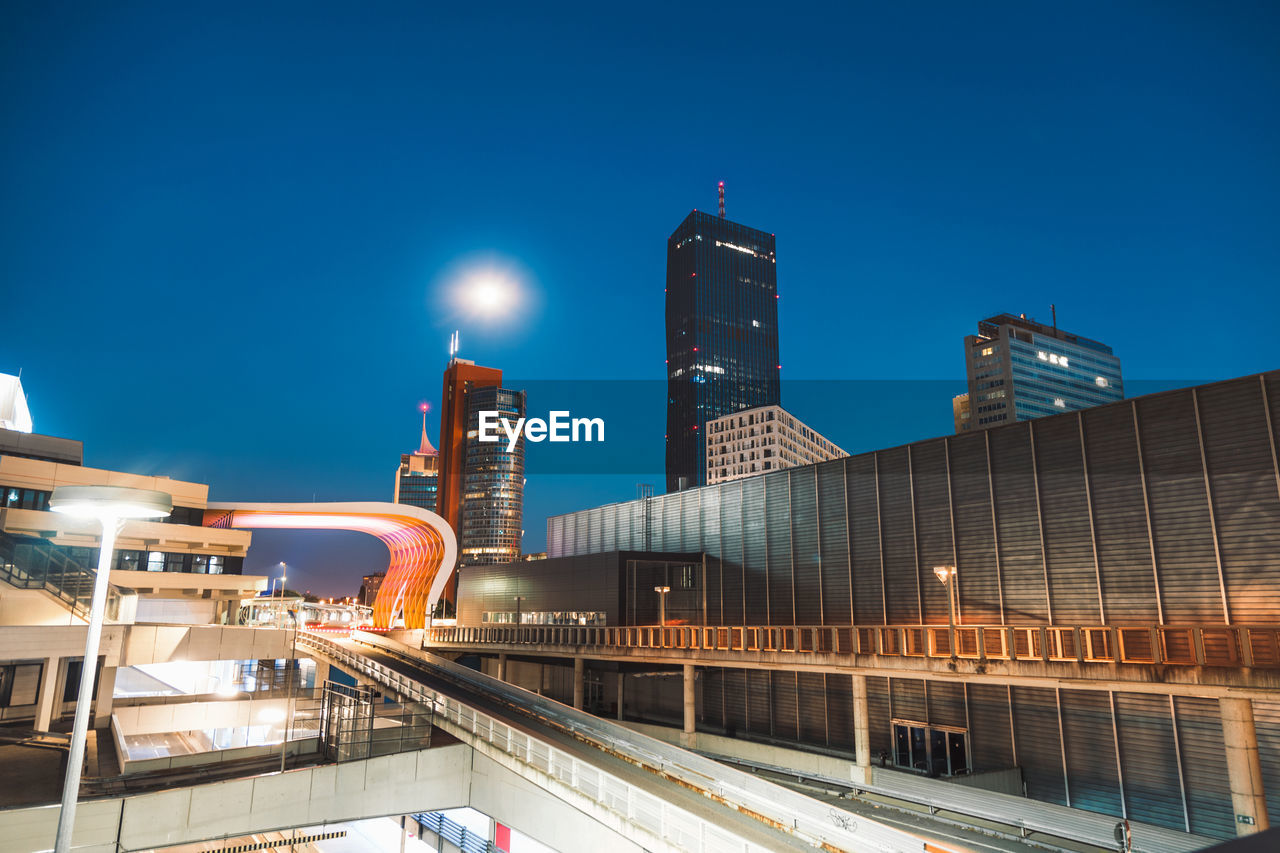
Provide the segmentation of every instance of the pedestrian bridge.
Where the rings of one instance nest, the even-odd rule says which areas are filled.
[[[799,850],[945,851],[913,834],[842,813],[814,799],[435,657],[417,658],[387,639],[377,647],[305,634],[298,640],[319,660],[329,660],[386,692],[432,707],[436,726],[460,742],[415,751],[156,791],[82,801],[78,809],[73,849],[84,851],[133,851],[305,826],[469,806],[557,849],[728,851]],[[0,811],[0,835],[14,852],[50,849],[59,810],[57,804]]]

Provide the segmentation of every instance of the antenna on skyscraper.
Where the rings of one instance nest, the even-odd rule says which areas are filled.
[[[724,182],[720,181],[718,186],[719,198],[719,218],[725,218]]]
[[[459,332],[455,330],[455,332],[450,336],[449,351],[450,358],[453,358],[459,350]]]

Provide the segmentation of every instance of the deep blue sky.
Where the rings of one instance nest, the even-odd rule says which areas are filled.
[[[784,4],[481,4],[462,12],[449,4],[5,2],[0,10],[0,373],[22,369],[38,431],[84,439],[90,465],[208,481],[213,499],[389,499],[397,455],[417,445],[416,402],[438,399],[449,331],[461,325],[464,355],[523,379],[662,379],[665,238],[692,207],[714,209],[716,180],[727,181],[729,217],[777,233],[782,363],[788,379],[958,379],[962,377],[961,339],[981,316],[1008,309],[1044,318],[1055,301],[1061,326],[1113,344],[1129,379],[1216,379],[1276,367],[1280,269],[1280,15],[1275,4],[858,3],[800,9]],[[461,258],[494,251],[527,269],[535,299],[522,323],[497,330],[463,322],[440,304],[442,277]],[[327,594],[353,593],[352,578],[384,561],[376,543],[259,534],[249,566],[294,562]],[[927,415],[904,417],[893,409],[797,413],[853,451],[949,430],[949,400]],[[640,475],[530,479],[526,547],[541,549],[546,515],[631,496]],[[665,413],[647,411],[658,444]]]

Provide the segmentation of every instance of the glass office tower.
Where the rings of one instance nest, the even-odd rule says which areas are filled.
[[[981,429],[1114,402],[1124,398],[1120,361],[1109,346],[1021,316],[1002,314],[980,321],[978,335],[965,337],[969,412],[967,429]],[[957,416],[957,432],[963,431]]]
[[[461,496],[461,517],[458,564],[463,566],[510,562],[519,558],[521,548],[525,451],[523,437],[518,441],[513,451],[508,451],[508,440],[502,428],[498,428],[499,442],[482,442],[478,440],[480,412],[493,412],[513,425],[525,415],[525,393],[494,386],[471,389],[469,395]]]
[[[668,398],[666,449],[667,492],[705,483],[705,431],[707,422],[744,409],[780,404],[775,236],[695,209],[668,239],[666,314]]]

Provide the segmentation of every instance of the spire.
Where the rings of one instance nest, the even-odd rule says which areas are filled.
[[[723,219],[726,215],[725,210],[724,187],[724,182],[720,181],[718,186],[719,194],[719,217]]]
[[[416,453],[418,455],[434,456],[438,455],[438,451],[433,447],[428,438],[426,427],[426,415],[429,408],[428,404],[424,402],[420,406],[420,410],[422,414],[422,426],[420,446]]]

